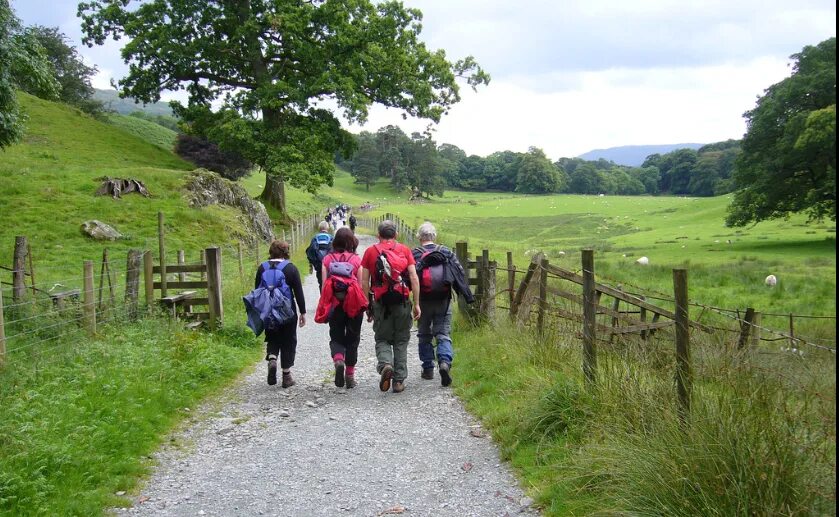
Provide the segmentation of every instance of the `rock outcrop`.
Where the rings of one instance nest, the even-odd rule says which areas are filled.
[[[81,231],[96,240],[105,240],[112,241],[123,238],[123,235],[110,225],[97,220],[90,220],[81,224]]]
[[[241,236],[248,240],[256,238],[264,242],[274,239],[273,225],[263,204],[251,198],[241,186],[205,169],[197,169],[191,173],[186,182],[187,195],[190,206],[194,208],[210,206],[218,204],[238,208],[242,213],[241,220],[249,230],[250,235]]]

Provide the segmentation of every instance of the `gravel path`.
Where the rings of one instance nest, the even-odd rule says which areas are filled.
[[[403,394],[379,392],[372,327],[364,322],[357,371],[358,386],[351,390],[335,388],[328,344],[328,327],[309,321],[298,333],[298,351],[294,373],[297,385],[288,389],[266,385],[266,364],[262,362],[219,398],[195,410],[189,429],[177,432],[154,458],[158,466],[129,509],[114,509],[117,514],[176,515],[378,516],[383,515],[450,516],[537,515],[505,464],[501,463],[495,446],[448,388],[442,388],[436,373],[434,381],[421,380],[415,343],[409,349],[409,374]],[[311,319],[318,295],[316,278],[310,274],[303,283]],[[373,242],[371,238],[362,236],[362,249]],[[457,383],[456,361],[452,376]]]

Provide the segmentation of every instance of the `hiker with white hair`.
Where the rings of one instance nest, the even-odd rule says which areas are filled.
[[[468,283],[466,273],[453,252],[447,247],[436,244],[437,230],[431,222],[425,222],[418,228],[417,235],[421,245],[413,250],[420,289],[420,299],[423,309],[418,324],[418,352],[422,365],[421,379],[433,380],[435,363],[438,367],[442,386],[448,386],[452,383],[451,368],[454,354],[451,336],[452,312],[452,295],[456,293],[463,295],[468,303],[475,301]]]
[[[319,290],[322,290],[323,283],[322,270],[323,259],[330,253],[333,237],[329,233],[330,223],[322,220],[319,224],[319,233],[314,236],[306,250],[306,255],[311,267],[315,272],[319,287]]]

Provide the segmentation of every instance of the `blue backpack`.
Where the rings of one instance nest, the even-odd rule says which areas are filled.
[[[263,319],[264,327],[269,330],[274,330],[279,326],[295,319],[295,314],[292,302],[292,295],[291,290],[286,281],[283,271],[286,265],[291,263],[287,260],[278,264],[267,261],[262,263],[263,271],[261,278],[260,287],[268,291],[270,310]]]
[[[318,233],[313,239],[310,247],[306,249],[307,258],[311,264],[319,270],[325,257],[329,254],[331,246],[332,238],[328,233]]]

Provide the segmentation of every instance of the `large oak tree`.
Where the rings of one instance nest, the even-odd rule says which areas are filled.
[[[733,176],[736,191],[726,221],[728,225],[739,226],[774,218],[785,217],[792,213],[806,211],[811,219],[836,218],[836,38],[831,38],[814,46],[807,46],[799,53],[791,56],[794,61],[792,75],[768,88],[753,110],[746,112],[748,127],[742,143],[742,152],[738,158]]]
[[[460,98],[457,78],[462,78],[473,87],[490,79],[471,57],[451,63],[442,50],[430,51],[420,39],[421,13],[394,1],[375,3],[369,0],[164,0],[96,0],[79,3],[86,45],[101,44],[109,37],[129,39],[121,53],[130,67],[128,76],[119,82],[121,93],[145,102],[158,101],[162,90],[185,90],[190,94],[188,106],[175,106],[176,112],[196,130],[225,148],[237,151],[267,171],[263,198],[285,212],[284,182],[313,191],[322,183],[331,183],[335,151],[351,151],[354,139],[340,127],[339,115],[349,121],[363,122],[374,102],[402,109],[409,115],[437,121]]]

